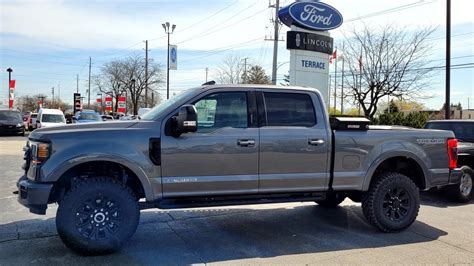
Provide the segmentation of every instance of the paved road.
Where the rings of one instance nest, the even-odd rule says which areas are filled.
[[[21,149],[26,139],[21,137],[0,137],[0,265],[47,264],[169,264],[175,265],[209,263],[226,264],[409,264],[474,264],[474,203],[459,205],[446,200],[438,193],[426,193],[422,195],[423,202],[418,219],[407,231],[395,234],[383,234],[366,224],[359,205],[347,199],[339,208],[328,210],[311,203],[276,204],[192,209],[164,211],[156,210],[143,211],[137,232],[120,252],[106,256],[82,257],[72,252],[63,245],[56,233],[54,218],[56,207],[50,207],[46,216],[33,215],[18,204],[11,193],[15,188],[15,181],[21,173],[20,167],[22,158]]]

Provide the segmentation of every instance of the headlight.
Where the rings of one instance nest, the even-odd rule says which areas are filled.
[[[40,164],[47,160],[48,159],[50,155],[50,151],[51,147],[50,143],[39,142],[35,142],[31,141],[31,146],[32,158],[32,162],[36,164]]]
[[[18,127],[22,127],[23,124],[21,123],[19,123],[15,126]]]

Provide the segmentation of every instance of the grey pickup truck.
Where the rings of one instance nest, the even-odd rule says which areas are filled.
[[[247,204],[312,201],[324,207],[335,207],[347,197],[362,204],[362,210],[369,223],[384,232],[395,232],[408,228],[416,218],[420,207],[419,190],[459,183],[461,172],[456,168],[457,142],[452,131],[416,129],[374,130],[368,128],[368,120],[344,118],[330,120],[320,93],[310,88],[255,85],[204,85],[186,91],[155,107],[139,120],[75,125],[38,129],[32,132],[25,148],[24,176],[18,180],[18,201],[35,214],[45,214],[48,204],[57,203],[56,226],[60,237],[67,246],[80,253],[95,254],[115,251],[135,233],[142,208],[182,208]]]

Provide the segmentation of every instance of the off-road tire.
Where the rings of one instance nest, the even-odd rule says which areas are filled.
[[[102,177],[96,177],[77,182],[65,195],[63,199],[59,202],[59,206],[56,217],[56,224],[58,233],[61,239],[67,247],[81,254],[90,255],[110,253],[119,249],[135,232],[139,222],[140,210],[135,196],[130,188],[116,180]]]
[[[316,201],[315,202],[319,205],[326,208],[334,208],[336,207],[345,200],[346,196],[344,194],[338,193],[328,193],[325,199]]]
[[[367,194],[363,197],[362,206],[363,213],[370,224],[384,232],[397,232],[407,228],[414,222],[418,214],[420,203],[419,189],[411,179],[404,175],[399,173],[388,173],[381,173],[372,183]]]
[[[474,173],[473,169],[468,166],[462,166],[461,168],[462,172],[462,176],[459,184],[447,186],[447,191],[451,198],[461,203],[466,203],[473,199],[474,192],[473,183]]]

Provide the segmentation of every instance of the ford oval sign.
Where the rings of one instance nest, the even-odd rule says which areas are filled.
[[[343,18],[339,11],[338,11],[333,7],[324,3],[318,2],[307,2],[296,2],[279,10],[279,18],[285,25],[289,26],[294,25],[308,29],[321,31],[334,29],[340,26],[343,22]]]

